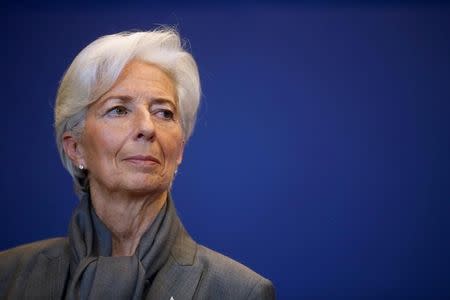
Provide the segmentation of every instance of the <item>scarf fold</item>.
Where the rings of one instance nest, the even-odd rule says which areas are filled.
[[[71,250],[70,271],[71,278],[66,293],[66,299],[70,300],[81,299],[141,299],[149,289],[155,276],[167,260],[181,225],[170,195],[168,194],[167,201],[154,220],[142,237],[134,255],[128,256],[112,257],[112,238],[111,233],[96,214],[91,204],[90,196],[83,197],[73,214],[69,228],[69,241]]]

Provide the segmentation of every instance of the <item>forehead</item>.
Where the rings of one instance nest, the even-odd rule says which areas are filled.
[[[174,81],[168,73],[156,65],[140,60],[135,59],[129,62],[124,68],[116,81],[110,90],[104,95],[117,94],[121,94],[134,97],[155,98],[164,98],[173,101],[175,104],[176,93]]]

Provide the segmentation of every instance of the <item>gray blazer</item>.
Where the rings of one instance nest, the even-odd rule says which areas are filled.
[[[272,283],[243,265],[229,258],[196,243],[185,231],[181,230],[171,251],[171,255],[165,264],[157,274],[147,295],[146,299],[165,299],[169,300],[194,299],[275,299],[275,292]],[[63,299],[65,292],[65,288],[69,280],[69,272],[70,250],[67,238],[55,238],[20,246],[0,253],[0,299]]]

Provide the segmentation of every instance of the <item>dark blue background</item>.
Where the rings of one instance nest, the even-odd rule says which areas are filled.
[[[59,161],[53,135],[53,103],[59,80],[74,56],[85,46],[99,36],[125,30],[153,28],[155,24],[176,24],[183,37],[189,39],[192,52],[200,67],[204,95],[196,130],[186,149],[184,161],[174,185],[174,198],[182,220],[194,239],[245,264],[273,281],[279,298],[336,299],[347,298],[397,299],[402,298],[445,299],[450,297],[450,165],[449,161],[450,65],[450,6],[441,3],[360,1],[356,2],[308,1],[302,4],[248,1],[213,5],[205,1],[159,5],[141,2],[132,3],[99,1],[93,5],[85,1],[77,4],[16,2],[2,7],[2,27],[1,114],[4,121],[0,150],[1,170],[0,249],[49,237],[65,235],[71,212],[77,203],[70,178]]]

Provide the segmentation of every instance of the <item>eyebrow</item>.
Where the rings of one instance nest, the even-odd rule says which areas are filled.
[[[113,100],[118,100],[121,102],[132,102],[135,98],[125,95],[112,95],[100,101],[103,102],[99,105],[104,106],[108,101]],[[176,111],[177,107],[174,102],[174,101],[163,97],[160,97],[156,98],[151,98],[151,104],[169,104]]]

